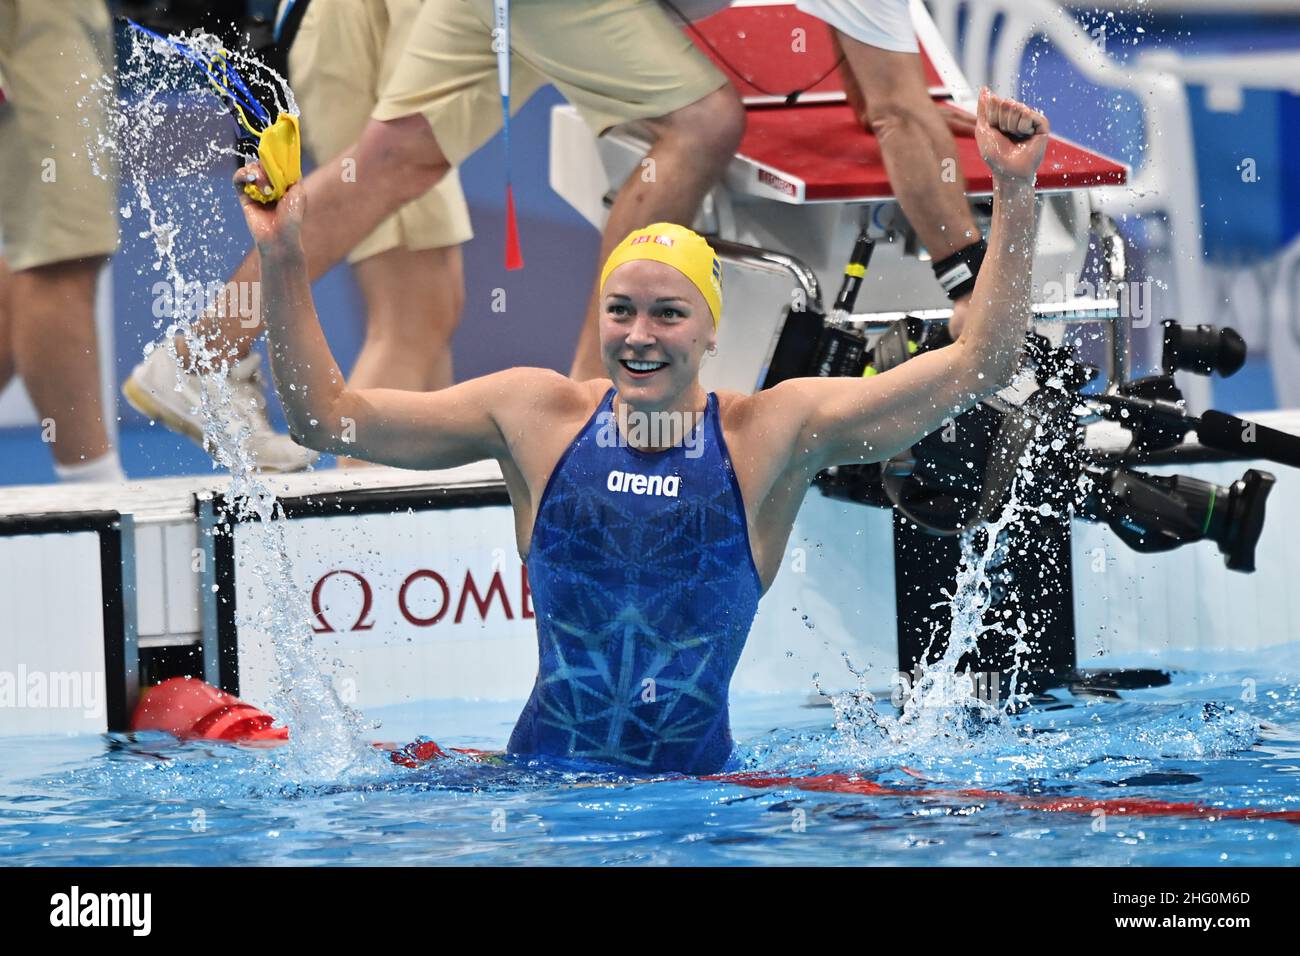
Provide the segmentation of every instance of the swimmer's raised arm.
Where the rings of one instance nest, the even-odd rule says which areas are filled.
[[[490,458],[502,459],[512,453],[501,424],[525,403],[536,404],[562,385],[573,386],[571,381],[548,369],[512,368],[432,392],[349,388],[328,346],[314,307],[306,259],[300,239],[305,199],[301,185],[292,186],[277,204],[264,206],[243,195],[243,186],[251,181],[260,186],[266,176],[255,163],[237,172],[235,182],[261,262],[261,312],[267,331],[272,374],[293,438],[305,447],[398,467],[425,469],[446,468]]]
[[[984,89],[979,100],[976,135],[983,157],[993,171],[994,204],[987,254],[977,278],[964,329],[955,344],[921,354],[880,375],[863,378],[793,378],[752,398],[769,403],[779,417],[795,418],[801,424],[791,451],[810,475],[830,465],[884,460],[908,448],[951,418],[1008,385],[1018,365],[1031,311],[1031,273],[1035,220],[1034,178],[1047,146],[1048,128],[1046,117],[1013,100],[996,97]]]

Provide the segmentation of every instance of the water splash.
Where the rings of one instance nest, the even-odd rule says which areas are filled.
[[[1013,490],[1011,498],[997,521],[962,536],[960,562],[953,592],[945,592],[952,621],[943,653],[912,682],[898,681],[892,701],[900,708],[897,716],[879,712],[875,695],[868,689],[868,673],[856,669],[845,655],[845,662],[856,684],[842,693],[827,693],[816,678],[817,690],[830,699],[835,715],[833,736],[827,741],[825,757],[837,763],[847,758],[866,761],[923,752],[960,754],[974,749],[999,749],[1014,745],[1019,736],[1009,713],[1028,701],[1027,695],[1016,691],[1021,660],[1030,651],[1030,629],[1022,615],[1013,622],[984,619],[992,603],[995,571],[1014,534],[1003,533],[1024,522],[1025,508]],[[996,704],[996,686],[991,695],[979,693],[979,677],[960,667],[960,660],[978,649],[980,639],[991,633],[1014,635],[1015,668],[1011,676],[1011,689],[1005,706]],[[940,635],[937,626],[924,655],[926,659]]]
[[[814,680],[834,709],[833,733],[823,742],[818,760],[832,765],[885,766],[900,759],[943,762],[996,759],[1022,769],[1057,765],[1058,758],[1073,759],[1119,752],[1138,756],[1199,755],[1249,747],[1259,738],[1260,724],[1247,714],[1216,701],[1173,716],[1127,739],[1118,752],[1108,733],[1088,724],[1065,733],[1049,732],[1020,717],[1033,708],[1026,678],[1035,644],[1051,622],[1050,610],[1018,604],[1017,584],[1005,566],[1012,549],[1034,547],[1044,566],[1062,561],[1060,539],[1034,533],[1041,524],[1070,519],[1072,507],[1093,491],[1093,480],[1061,437],[1061,429],[1079,412],[1078,399],[1059,382],[1049,379],[1033,414],[1037,420],[1030,439],[1020,455],[1006,502],[997,518],[965,533],[960,540],[960,559],[953,590],[933,607],[950,609],[952,622],[944,634],[936,623],[921,659],[929,662],[913,682],[898,674],[892,702],[898,714],[882,711],[865,674],[844,658],[856,686],[842,693],[828,693]],[[998,703],[998,678],[969,672],[961,662],[988,657],[986,641],[1008,649],[1011,660],[1005,702]],[[1075,486],[1058,491],[1043,476],[1057,474],[1061,465],[1079,475]],[[943,652],[931,660],[937,641]]]
[[[223,285],[210,280],[222,269],[223,250],[213,243],[226,238],[223,224],[229,205],[214,186],[213,170],[230,161],[248,162],[226,133],[233,123],[223,103],[210,92],[205,75],[168,40],[129,30],[116,86],[106,77],[91,94],[102,100],[108,128],[90,148],[97,175],[118,167],[131,197],[120,211],[124,223],[139,223],[138,236],[153,243],[155,326],[175,364],[177,392],[185,379],[175,339],[182,338],[205,385],[197,408],[214,465],[229,469],[230,483],[226,496],[232,517],[248,529],[242,577],[263,582],[267,599],[253,613],[240,609],[238,626],[257,628],[271,636],[276,666],[271,708],[291,729],[290,745],[278,751],[268,765],[294,781],[332,780],[359,773],[373,773],[383,760],[362,742],[363,718],[340,699],[329,676],[322,671],[312,643],[311,616],[306,594],[294,583],[283,510],[262,475],[249,444],[250,423],[231,386],[232,359],[205,340],[194,323],[214,308],[213,293]],[[224,51],[217,37],[198,31],[174,37],[206,62],[223,53],[236,71],[271,91],[278,111],[297,113],[295,98],[285,80],[250,54]],[[194,219],[211,225],[200,234],[184,229],[182,222]]]

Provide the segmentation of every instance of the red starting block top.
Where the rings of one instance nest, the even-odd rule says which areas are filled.
[[[824,22],[797,9],[792,2],[761,6],[730,7],[686,29],[693,42],[728,76],[747,104],[778,103],[795,90],[804,90],[801,102],[844,101],[844,88],[830,27]],[[932,94],[946,96],[948,92],[928,55],[922,50],[923,69]]]
[[[823,103],[788,108],[750,109],[747,129],[737,154],[738,164],[752,168],[753,188],[735,180],[740,171],[733,167],[727,182],[743,191],[793,202],[873,200],[893,197],[877,138],[863,127],[847,104]],[[1037,177],[1038,190],[1075,189],[1126,182],[1126,168],[1100,155],[1053,137]],[[980,156],[973,135],[955,136],[959,165],[969,193],[991,193],[993,175]]]
[[[825,201],[869,201],[893,197],[877,139],[857,120],[846,100],[828,25],[788,4],[730,8],[694,25],[691,38],[732,80],[747,104],[748,126],[727,180],[736,191],[794,203]],[[1077,189],[1126,183],[1127,168],[1101,155],[1053,136],[1037,178],[1039,190]],[[990,193],[993,179],[972,135],[955,135],[959,165],[969,193]],[[931,93],[947,107],[948,92],[924,48],[921,55]],[[783,104],[787,93],[807,88],[793,107]]]

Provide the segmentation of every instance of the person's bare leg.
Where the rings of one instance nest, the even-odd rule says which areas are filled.
[[[716,183],[733,157],[744,131],[745,111],[733,87],[729,84],[672,114],[646,122],[657,138],[646,159],[652,161],[637,168],[619,190],[602,236],[598,267],[629,232],[654,222],[667,221],[690,225],[704,196]],[[598,311],[598,287],[593,289],[569,375],[578,380],[602,377],[606,374],[599,352]]]
[[[53,422],[52,454],[57,464],[73,465],[103,457],[111,449],[102,409],[98,347],[94,313],[96,280],[104,259],[96,258],[57,263],[14,272],[11,276],[9,304],[14,369],[21,377],[40,418]]]
[[[957,153],[953,137],[927,90],[919,54],[899,53],[872,47],[840,34],[839,40],[866,105],[865,122],[878,138],[889,179],[905,214],[927,249],[936,257],[948,256],[978,237],[959,169],[955,166]]]
[[[347,382],[354,388],[380,387],[418,391],[438,390],[453,384],[451,340],[458,325],[464,301],[464,285],[461,247],[457,246],[415,251],[392,249],[356,263],[352,268],[367,305],[366,338]],[[353,466],[367,463],[341,456],[339,466]]]
[[[13,352],[11,310],[9,300],[11,288],[11,278],[5,259],[0,256],[0,392],[3,392],[13,377],[15,370]]]
[[[943,259],[980,238],[964,189],[966,184],[957,163],[957,150],[949,124],[932,100],[927,89],[920,55],[882,50],[835,31],[836,42],[843,51],[853,83],[848,85],[848,97],[862,120],[877,137],[890,183],[908,221],[934,259]],[[957,300],[948,330],[954,339],[960,335],[967,301]]]
[[[421,114],[388,121],[369,121],[357,144],[315,169],[303,182],[307,201],[302,239],[312,280],[326,272],[387,217],[434,186],[450,169],[427,120]],[[238,316],[221,317],[206,315],[194,324],[210,349],[237,359],[247,355],[260,330],[260,323]],[[236,283],[256,282],[261,274],[256,251],[250,250],[228,281]],[[177,345],[181,358],[188,364],[188,349],[178,336]]]

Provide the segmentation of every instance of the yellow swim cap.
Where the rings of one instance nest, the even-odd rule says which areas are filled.
[[[273,192],[264,195],[254,184],[246,184],[245,192],[256,201],[263,203],[271,203],[281,198],[289,187],[301,179],[301,145],[297,115],[280,112],[275,123],[263,130],[259,135],[258,158],[270,182]]]
[[[677,224],[660,222],[632,232],[612,251],[603,268],[600,278],[600,288],[603,293],[606,281],[615,268],[629,261],[646,259],[660,262],[675,268],[690,280],[702,294],[711,311],[715,329],[719,322],[722,310],[721,265],[713,249],[704,238],[690,229]]]

